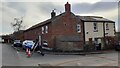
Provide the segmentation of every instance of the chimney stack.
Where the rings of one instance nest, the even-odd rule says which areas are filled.
[[[51,18],[52,18],[56,16],[56,14],[53,9],[51,13]]]
[[[66,13],[71,12],[71,5],[67,2],[65,5],[65,12],[68,12]]]

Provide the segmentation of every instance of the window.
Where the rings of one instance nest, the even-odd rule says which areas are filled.
[[[44,27],[42,27],[42,34],[44,34]]]
[[[48,46],[48,44],[47,40],[43,40],[43,46],[46,47]]]
[[[94,32],[97,32],[98,30],[98,25],[95,21],[93,24],[94,28]]]
[[[106,25],[106,30],[109,30],[109,27],[107,22]]]
[[[77,33],[80,33],[81,31],[81,25],[79,24],[77,24]]]
[[[48,26],[45,26],[45,33],[48,33]]]

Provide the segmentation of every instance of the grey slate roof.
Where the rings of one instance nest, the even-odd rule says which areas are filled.
[[[33,29],[46,24],[51,23],[51,21],[52,21],[57,18],[60,17],[66,13],[61,13],[63,14],[60,14],[54,17],[42,22],[35,25],[27,29],[26,31],[29,30]]]
[[[109,20],[105,18],[97,16],[75,16],[81,19],[82,21],[89,22],[94,22],[92,21],[97,22],[107,22],[114,23],[114,21]]]

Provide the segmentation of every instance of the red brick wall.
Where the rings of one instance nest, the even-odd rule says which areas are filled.
[[[78,20],[74,14],[65,13],[65,15],[61,16],[53,21],[51,21],[53,22],[45,25],[42,25],[44,26],[48,25],[48,33],[42,34],[40,33],[42,33],[41,30],[42,26],[37,28],[33,29],[34,30],[29,30],[25,32],[24,33],[24,38],[27,39],[36,40],[34,39],[38,38],[39,35],[42,35],[42,40],[47,40],[48,42],[49,47],[54,47],[55,45],[55,37],[59,36],[60,35],[72,35],[70,36],[75,35],[79,35],[81,39],[83,40],[83,27],[82,26],[83,24],[80,20],[79,18]],[[81,33],[77,33],[77,31],[76,27],[77,23],[81,24],[81,31],[82,29]],[[81,41],[79,44],[79,45],[83,45],[83,41]]]
[[[25,33],[24,31],[24,39],[27,40],[33,40],[37,39],[41,32],[41,28],[40,27],[35,29],[34,29],[26,31]]]
[[[51,47],[52,46],[52,42],[51,37],[52,34],[51,31],[52,33],[51,24],[46,24],[46,25],[42,25],[45,26],[47,25],[48,26],[48,33],[46,33],[42,34],[42,26],[34,29],[26,31],[25,33],[24,31],[24,39],[27,40],[28,39],[29,40],[33,40],[38,39],[39,35],[43,36],[42,37],[42,41],[45,40],[49,41],[48,42],[48,46]]]
[[[83,36],[84,38],[83,33],[83,25],[82,27],[83,24],[80,20],[79,18],[78,20],[74,14],[65,13],[65,15],[64,15],[58,19],[53,22],[52,23],[52,35],[53,39],[55,39],[55,37],[60,36],[58,35],[71,36],[79,35],[79,36],[82,40],[82,41],[78,43],[80,44],[76,43],[80,46],[77,47],[81,47],[81,44],[83,48],[83,43],[84,41]],[[76,26],[78,23],[81,24],[81,31],[82,29],[81,33],[77,33],[77,29]],[[53,40],[53,43],[51,44],[55,44],[55,41]]]

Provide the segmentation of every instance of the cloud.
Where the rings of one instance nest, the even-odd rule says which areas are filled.
[[[10,25],[10,23],[14,21],[13,19],[16,17],[18,18],[23,17],[23,25],[27,26],[26,27],[26,29],[36,24],[46,20],[50,18],[51,17],[50,14],[53,9],[57,9],[55,10],[57,14],[60,14],[60,12],[64,12],[64,4],[67,2],[3,2],[2,5],[2,7],[0,7],[0,12],[2,12],[2,28],[3,34],[8,33],[12,33],[13,31],[13,30]],[[106,18],[117,21],[116,18],[117,14],[116,10],[117,12],[117,6],[116,2],[110,2],[112,3],[106,2],[90,3],[83,3],[71,2],[72,11],[74,14],[85,15],[83,14],[89,15],[87,14],[96,15],[100,15]]]
[[[12,29],[10,26],[10,23],[14,21],[13,20],[14,18],[18,18],[23,17],[23,25],[27,26],[26,27],[26,29],[32,26],[45,20],[51,17],[50,14],[53,9],[56,9],[56,11],[60,11],[59,10],[55,8],[57,8],[61,9],[61,6],[56,6],[55,4],[48,2],[43,3],[41,2],[4,2],[3,5],[2,10],[3,14],[1,15],[3,15],[2,19],[4,23],[2,24],[3,28],[1,29],[6,29],[2,31],[4,31],[9,29],[10,28],[11,30],[9,31],[12,31]],[[9,27],[6,27],[6,23],[7,25],[8,23]]]
[[[46,20],[51,17],[50,15],[52,10],[58,8],[62,8],[60,6],[56,6],[53,4],[49,2],[41,3],[43,2],[36,2],[38,3],[34,2],[27,2],[26,5],[26,14],[24,16],[24,21],[26,24],[28,29],[29,27],[41,22]],[[49,6],[48,7],[48,5],[49,5]]]
[[[99,16],[112,20],[116,22],[116,29],[118,32],[118,25],[117,27],[118,23],[118,2],[99,2],[95,3],[91,3],[93,4],[89,3],[77,3],[72,5],[72,9],[74,13],[80,15],[85,16],[83,15],[88,16],[92,16],[90,15],[95,16]]]
[[[111,10],[113,10],[117,8],[117,2],[98,2],[93,4],[87,3],[81,3],[73,4],[72,7],[73,12],[78,13],[76,14],[81,13],[81,14],[84,13],[88,13],[99,12],[103,11],[101,12],[108,10],[106,11]]]
[[[3,1],[2,6],[2,8],[0,8],[2,15],[2,31],[1,29],[2,33],[1,31],[0,34],[7,34],[13,32],[13,30],[10,24],[10,23],[14,21],[12,20],[16,17],[20,17],[22,13],[18,10],[13,8],[13,7],[8,6],[8,3],[4,3]]]
[[[5,3],[7,7],[9,7],[22,13],[26,12],[26,7],[24,6],[26,6],[25,2],[8,2],[10,3]]]
[[[86,0],[2,0],[2,2],[68,2],[66,1],[71,2],[85,2],[94,3],[102,0],[90,0],[92,1]]]

